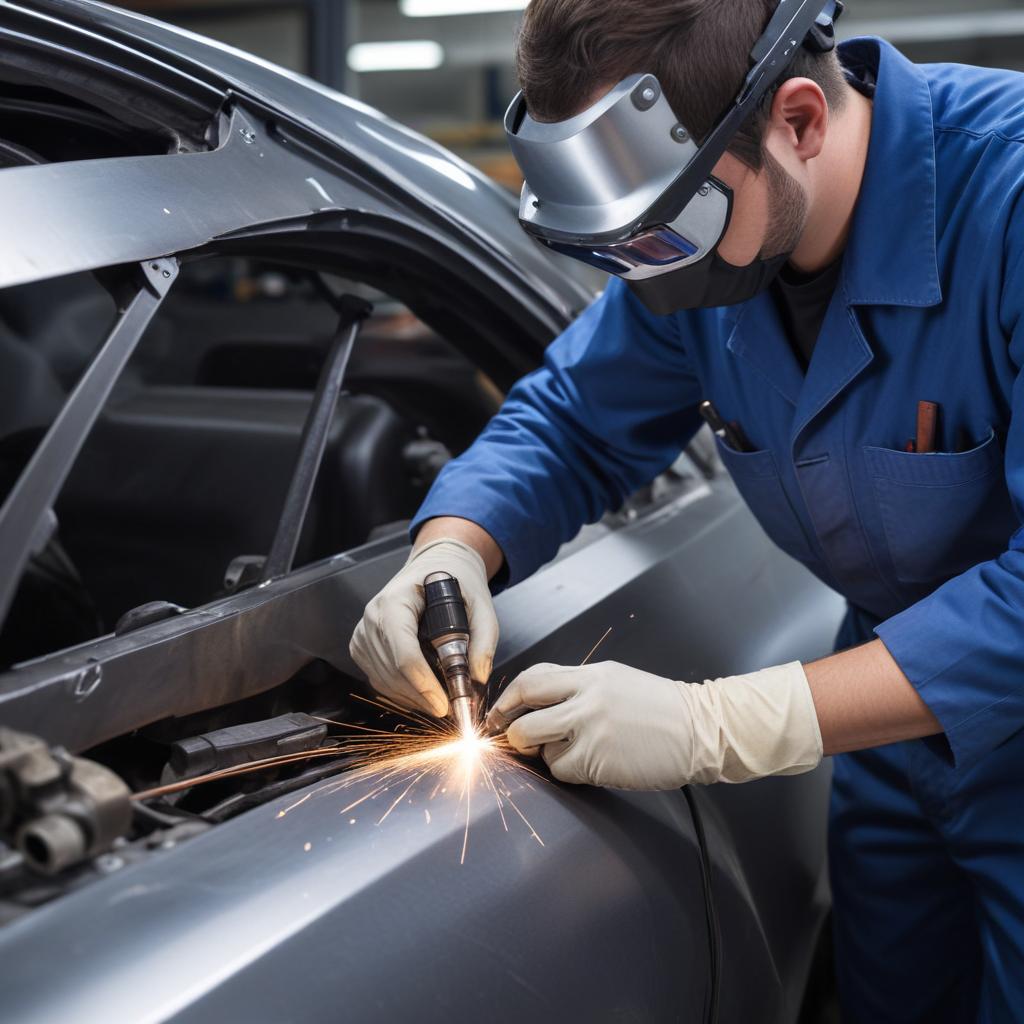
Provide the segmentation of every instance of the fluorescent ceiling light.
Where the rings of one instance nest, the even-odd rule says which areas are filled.
[[[528,0],[400,0],[400,9],[403,14],[410,17],[425,17],[455,15],[466,15],[503,12],[521,10],[526,8]]]
[[[353,45],[348,52],[348,65],[353,71],[362,72],[412,70],[429,70],[439,68],[444,63],[444,50],[437,42],[424,40],[413,41],[361,43]]]

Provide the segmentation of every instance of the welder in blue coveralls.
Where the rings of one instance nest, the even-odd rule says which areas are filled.
[[[490,713],[517,749],[540,752],[559,780],[620,788],[655,789],[807,771],[835,753],[830,852],[841,997],[850,1022],[1024,1020],[1024,191],[1024,75],[962,66],[916,66],[880,39],[859,39],[834,48],[835,3],[806,0],[532,0],[517,48],[523,93],[509,111],[507,134],[526,177],[520,220],[542,242],[610,273],[606,292],[549,348],[544,367],[521,381],[480,439],[441,474],[413,525],[415,547],[409,563],[370,605],[352,640],[352,653],[379,691],[442,716],[448,704],[415,639],[425,574],[440,570],[458,576],[470,608],[474,678],[487,679],[498,634],[489,591],[528,577],[577,532],[669,466],[701,425],[700,404],[711,401],[722,460],[772,540],[848,599],[849,609],[832,658],[707,682],[666,680],[617,664],[533,667],[511,682]]]

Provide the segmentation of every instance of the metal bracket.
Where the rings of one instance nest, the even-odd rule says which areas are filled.
[[[176,258],[170,257],[145,262],[140,265],[146,282],[150,289],[157,298],[164,299],[177,279],[180,265]]]

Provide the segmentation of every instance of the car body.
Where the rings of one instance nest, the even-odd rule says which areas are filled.
[[[22,634],[39,633],[0,676],[0,724],[111,767],[138,789],[158,785],[171,743],[286,712],[336,710],[346,725],[365,727],[348,640],[365,604],[408,557],[407,520],[428,481],[409,470],[418,444],[460,451],[517,378],[539,365],[546,345],[595,296],[595,280],[536,246],[518,228],[513,199],[446,151],[357,103],[224,46],[88,0],[0,0],[0,314],[13,397],[1,433],[27,444],[0,515],[0,552],[44,580],[34,598],[11,569],[5,582]],[[159,804],[164,822],[136,824],[106,852],[45,880],[30,874],[10,847],[0,861],[0,1016],[9,1021],[371,1021],[796,1019],[829,906],[824,857],[828,767],[804,776],[681,793],[627,794],[561,786],[511,765],[503,770],[523,816],[488,794],[403,792],[388,815],[347,810],[373,787],[343,759],[313,776],[305,765],[220,794],[216,804]],[[579,662],[601,641],[595,656],[694,681],[829,652],[842,602],[768,542],[715,459],[698,449],[625,507],[586,529],[547,568],[496,598],[502,633],[494,678],[508,678],[535,661]],[[388,358],[359,353],[335,413],[296,564],[270,579],[246,579],[246,557],[271,546],[326,345],[301,348],[305,334],[330,334],[337,293],[308,321],[305,273],[386,293],[401,305],[369,330]],[[242,265],[243,292],[278,266],[302,305],[251,302],[237,339],[226,327],[210,340],[226,273]],[[71,629],[39,563],[60,539],[73,566],[60,579],[102,624]],[[384,336],[417,316],[414,345]],[[57,503],[42,494],[48,465]],[[450,343],[439,356],[424,332]]]

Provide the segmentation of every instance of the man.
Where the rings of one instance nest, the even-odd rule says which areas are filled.
[[[510,116],[510,140],[527,174],[522,220],[541,240],[615,273],[605,294],[550,347],[544,368],[523,380],[477,443],[442,474],[413,525],[416,547],[408,565],[369,606],[351,647],[374,686],[395,699],[443,715],[447,701],[415,642],[422,579],[436,569],[456,575],[470,604],[473,676],[487,679],[498,632],[488,588],[517,582],[549,559],[560,544],[668,466],[698,427],[700,401],[710,400],[728,424],[718,448],[742,493],[774,541],[849,599],[849,610],[832,658],[704,683],[660,679],[622,665],[536,666],[512,681],[490,714],[517,749],[541,752],[556,777],[568,782],[652,789],[804,771],[835,753],[830,852],[841,994],[851,1022],[1010,1020],[1024,1016],[1024,819],[1018,807],[1024,768],[1024,421],[1014,410],[1024,399],[1024,214],[1024,76],[960,66],[915,66],[881,40],[864,38],[832,51],[825,2],[793,29],[793,0],[532,0],[518,46],[523,102]],[[693,183],[661,164],[669,131]],[[752,111],[742,103],[765,75],[776,77]],[[715,125],[730,136],[718,157]]]

